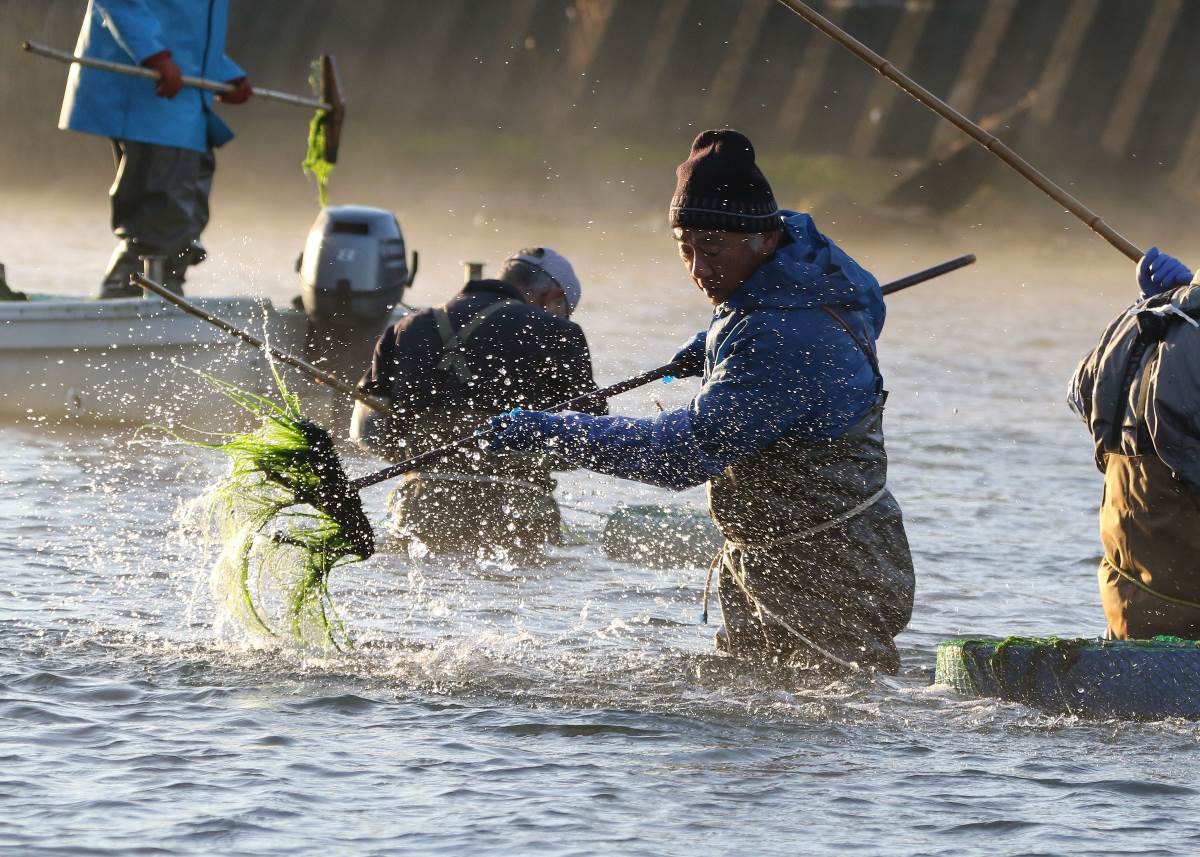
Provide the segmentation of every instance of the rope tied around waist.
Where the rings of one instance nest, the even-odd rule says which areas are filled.
[[[730,571],[735,578],[745,579],[744,557],[747,552],[755,550],[765,550],[795,543],[816,534],[833,528],[852,520],[872,507],[888,493],[885,485],[861,503],[828,520],[778,538],[752,544],[735,541],[727,538],[722,548],[710,563],[702,596],[703,604],[701,624],[707,624],[713,574],[719,567]],[[761,603],[746,586],[739,584],[739,587],[758,613],[761,622],[765,617],[782,627],[801,642],[832,662],[846,669],[856,671],[861,669],[857,663],[844,660],[824,649]]]
[[[844,660],[818,644],[781,617],[762,604],[743,582],[746,576],[744,565],[745,551],[738,550],[735,558],[735,549],[728,540],[710,566],[705,588],[703,623],[707,622],[707,607],[713,570],[719,565],[724,569],[728,569],[745,598],[753,605],[760,623],[765,626],[767,618],[781,627],[803,644],[831,662],[849,671],[856,672],[863,670],[857,662]]]
[[[752,544],[739,542],[728,538],[725,543],[739,550],[764,550],[794,543],[816,534],[840,525],[858,516],[873,506],[887,493],[886,485],[864,501],[856,506],[828,520],[793,533],[788,534],[781,537]]]
[[[1141,581],[1139,577],[1117,566],[1110,561],[1104,564],[1117,573],[1121,578],[1134,585],[1152,597],[1174,606],[1200,611],[1200,603],[1163,594]]]

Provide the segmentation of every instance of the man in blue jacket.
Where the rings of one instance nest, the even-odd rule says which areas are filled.
[[[241,104],[253,93],[244,72],[223,53],[228,12],[226,0],[90,0],[76,48],[76,55],[151,68],[161,76],[155,81],[74,65],[70,69],[59,127],[111,138],[118,170],[110,193],[114,234],[120,239],[102,283],[100,298],[139,296],[141,291],[128,285],[129,274],[141,268],[140,256],[164,257],[166,285],[181,292],[186,266],[203,261],[204,251],[198,240],[209,218],[208,200],[215,163],[212,149],[232,139],[232,131],[212,112],[213,94],[181,86],[184,74],[229,82],[237,88],[231,93],[217,96],[224,103]]]
[[[733,654],[842,670],[856,666],[896,673],[900,660],[893,640],[910,619],[914,587],[913,567],[899,507],[886,486],[886,461],[881,420],[885,394],[874,347],[886,315],[878,281],[817,230],[809,215],[779,210],[748,139],[734,130],[703,131],[680,168],[669,216],[680,255],[696,285],[715,307],[710,327],[677,355],[704,377],[700,391],[686,408],[649,418],[518,411],[494,421],[497,447],[521,452],[552,449],[570,465],[679,490],[707,482],[711,515],[727,540],[714,564],[724,621],[717,645]]]

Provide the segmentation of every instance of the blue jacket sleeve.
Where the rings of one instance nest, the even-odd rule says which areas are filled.
[[[139,64],[148,57],[167,49],[160,22],[143,0],[93,0],[93,7],[103,20],[105,28],[109,30],[115,40],[134,62]]]
[[[617,416],[595,416],[573,412],[558,414],[552,428],[554,450],[568,465],[675,490],[681,490],[701,484],[720,473],[728,463],[713,458],[698,447],[692,429],[692,415],[689,409],[680,409],[648,418],[633,418]]]
[[[868,284],[866,291],[868,300],[867,313],[873,329],[874,338],[877,339],[881,336],[886,318],[886,304],[880,287],[873,275],[867,274],[874,285]]]
[[[700,331],[686,344],[675,353],[671,362],[677,365],[677,377],[683,378],[692,377],[699,377],[703,374],[707,331]]]
[[[741,320],[717,348],[717,363],[690,407],[649,418],[597,417],[574,413],[559,415],[546,427],[554,450],[573,466],[678,490],[700,484],[719,474],[724,468],[758,452],[785,436],[822,438],[837,437],[869,410],[875,399],[875,374],[869,362],[840,326],[818,309],[772,313],[759,312]]]
[[[826,439],[839,436],[869,410],[875,399],[876,376],[868,360],[840,325],[817,307],[779,312],[757,312],[741,319],[717,345],[712,371],[692,404],[694,434],[699,447],[710,457],[730,463],[765,449],[784,436]]]

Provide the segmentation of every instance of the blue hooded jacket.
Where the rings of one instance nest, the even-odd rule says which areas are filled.
[[[831,307],[872,350],[886,318],[879,282],[819,231],[808,214],[785,212],[785,239],[773,258],[760,268],[727,301],[716,308],[704,340],[704,379],[700,391],[686,408],[643,419],[564,413],[548,429],[568,464],[678,490],[704,483],[728,466],[761,451],[785,436],[816,440],[838,438],[867,414],[882,393],[882,381],[863,349],[822,306]]]
[[[136,66],[152,55],[168,49],[184,74],[225,82],[246,74],[224,54],[227,19],[227,0],[90,0],[76,47],[78,55]],[[186,87],[172,100],[155,96],[155,81],[71,65],[58,127],[118,139],[204,151],[229,141],[234,134],[212,110],[213,94]]]

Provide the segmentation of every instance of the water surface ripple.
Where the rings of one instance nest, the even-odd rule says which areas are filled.
[[[1017,705],[962,699],[927,685],[938,640],[963,633],[1092,635],[1103,629],[1094,591],[1095,515],[1100,486],[1086,436],[1062,403],[1065,378],[1115,305],[1084,300],[1076,314],[1047,321],[1038,296],[975,273],[975,280],[895,301],[882,347],[892,395],[887,418],[894,489],[904,508],[918,568],[918,604],[912,625],[902,638],[905,690],[849,683],[803,688],[790,676],[749,669],[714,654],[710,629],[697,626],[703,575],[696,569],[651,570],[609,561],[598,546],[603,513],[619,502],[701,503],[698,491],[679,496],[572,473],[561,480],[574,542],[537,568],[383,555],[337,576],[335,588],[358,647],[337,657],[256,643],[215,627],[200,549],[176,524],[174,510],[222,467],[211,455],[176,447],[130,443],[131,433],[24,424],[0,427],[6,452],[0,466],[0,853],[35,855],[333,854],[664,855],[728,854],[1192,855],[1200,849],[1191,814],[1199,806],[1195,725],[1179,722],[1139,724],[1050,717]],[[589,317],[603,381],[658,362],[676,344],[674,332],[635,342],[616,305]],[[688,395],[681,384],[622,399],[619,409],[645,414]],[[662,309],[703,324],[704,309],[681,300]],[[383,493],[367,495],[377,520]]]

